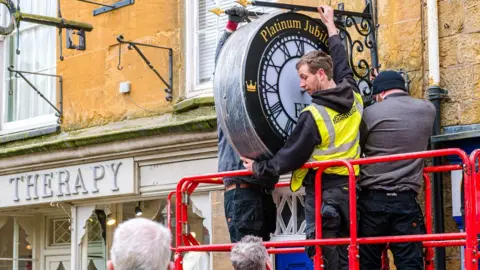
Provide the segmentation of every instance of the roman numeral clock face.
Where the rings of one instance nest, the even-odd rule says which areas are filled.
[[[295,126],[299,116],[302,110],[311,103],[311,98],[309,94],[303,91],[300,87],[300,80],[296,71],[296,64],[305,53],[319,49],[317,44],[310,40],[304,37],[292,35],[285,35],[272,42],[271,47],[267,51],[262,60],[260,66],[260,93],[262,106],[264,110],[264,114],[278,137],[287,138]]]
[[[303,109],[311,103],[311,98],[309,94],[302,91],[298,74],[296,68],[297,63],[303,55],[314,50],[321,50],[328,53],[327,41],[328,35],[323,26],[305,15],[294,13],[284,13],[267,21],[260,30],[252,42],[246,64],[245,78],[246,102],[247,110],[257,133],[268,148],[273,152],[278,151],[282,146],[296,125],[299,116]]]

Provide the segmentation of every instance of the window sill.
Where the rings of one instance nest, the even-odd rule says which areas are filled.
[[[174,109],[173,107],[175,113],[180,113],[198,108],[198,107],[207,106],[213,106],[214,104],[214,100],[213,96],[201,96],[203,97],[198,97],[186,99],[174,105]]]
[[[52,125],[38,128],[19,132],[4,134],[5,135],[0,135],[0,144],[6,143],[9,142],[37,137],[45,135],[50,134],[56,133],[60,131],[60,125],[56,124],[57,125]]]

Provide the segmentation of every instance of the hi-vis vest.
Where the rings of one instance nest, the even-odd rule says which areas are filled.
[[[309,161],[322,161],[338,159],[358,159],[360,156],[360,148],[359,141],[360,137],[359,128],[363,112],[363,102],[360,94],[354,92],[354,104],[349,112],[341,114],[329,108],[312,103],[313,104],[308,106],[301,112],[309,111],[312,115],[316,123],[321,139],[321,144],[317,145]],[[293,171],[290,188],[294,192],[301,188],[303,180],[308,173],[308,169],[301,168]],[[348,175],[348,169],[345,167],[329,167],[323,172],[329,174]],[[354,165],[355,175],[359,175],[359,165]]]

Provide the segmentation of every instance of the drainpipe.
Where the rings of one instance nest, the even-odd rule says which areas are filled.
[[[436,109],[436,116],[433,129],[433,135],[439,135],[441,131],[440,104],[442,99],[446,96],[447,92],[440,88],[440,77],[439,54],[438,21],[438,17],[437,0],[427,0],[427,5],[428,41],[429,75],[428,80],[429,88],[427,91],[429,100],[432,102]],[[435,233],[444,233],[444,215],[443,186],[442,173],[434,173],[433,178],[433,192]],[[445,247],[435,249],[435,261],[436,269],[441,270],[445,270]],[[433,165],[437,166],[441,164],[440,158],[433,158]],[[434,149],[438,148],[438,145],[432,144],[430,148]]]

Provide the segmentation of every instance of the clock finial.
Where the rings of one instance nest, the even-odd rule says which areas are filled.
[[[241,5],[245,7],[248,7],[246,6],[252,4],[252,1],[244,0],[238,0],[234,1]]]
[[[248,81],[250,82],[246,81],[246,85],[247,91],[252,92],[256,92],[257,85],[256,82],[253,82],[252,84],[252,80]]]
[[[209,10],[209,11],[217,15],[217,16],[221,16],[219,15],[226,12],[225,11],[217,7],[215,8]]]

